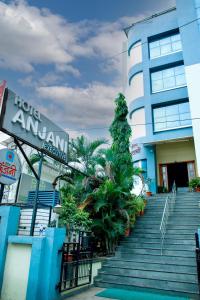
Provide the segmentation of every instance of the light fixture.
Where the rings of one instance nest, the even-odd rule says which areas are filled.
[[[61,212],[62,208],[63,207],[59,204],[58,203],[55,207],[54,205],[53,211],[55,214],[56,228],[58,228],[59,220],[59,216]]]
[[[61,213],[62,207],[60,204],[56,204],[56,206],[54,206],[53,211],[55,213],[59,215]]]

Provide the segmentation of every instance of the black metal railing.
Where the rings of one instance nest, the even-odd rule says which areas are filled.
[[[61,272],[60,277],[60,281],[58,285],[59,291],[61,292],[75,288],[81,286],[86,285],[91,283],[92,275],[92,260],[93,256],[92,243],[92,237],[91,232],[80,231],[79,234],[78,242],[72,242],[64,243],[62,248],[60,251],[62,254]]]
[[[196,251],[195,249],[196,253],[196,257],[197,271],[198,282],[199,290],[199,295],[200,293],[200,252],[199,241],[199,237],[198,233],[195,233]]]

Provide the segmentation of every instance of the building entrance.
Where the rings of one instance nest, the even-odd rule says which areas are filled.
[[[181,163],[177,163],[169,164],[167,165],[168,177],[168,183],[169,189],[171,192],[173,184],[175,182],[177,187],[188,187],[189,179],[188,174],[187,163],[185,162]]]
[[[161,165],[161,174],[162,186],[166,188],[169,192],[170,190],[171,192],[174,181],[176,184],[177,188],[181,188],[188,187],[189,182],[195,175],[194,162],[177,162],[173,163],[165,164]]]

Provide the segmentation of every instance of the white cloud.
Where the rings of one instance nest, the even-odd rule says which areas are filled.
[[[1,43],[0,52],[0,66],[3,67],[26,72],[32,72],[35,64],[45,64],[66,65],[72,62],[74,58],[73,49],[77,50],[75,54],[84,53],[84,48],[78,45],[79,34],[83,31],[77,24],[72,24],[68,22],[60,16],[53,14],[48,9],[39,9],[35,7],[28,6],[26,2],[19,1],[8,4],[0,2],[0,38],[3,43]]]
[[[66,124],[65,126],[73,128],[82,128],[82,129],[90,127],[96,128],[109,126],[113,116],[114,112],[114,100],[119,92],[119,88],[114,86],[110,86],[102,83],[94,82],[85,88],[75,88],[64,86],[42,86],[37,88],[37,90],[39,97],[44,99],[48,99],[48,106],[46,106],[44,101],[39,103],[43,106],[41,108],[43,112],[47,115],[52,116],[54,120],[60,123]]]
[[[103,64],[103,69],[107,71],[114,70],[120,71],[121,65],[119,67],[120,55],[111,60],[109,57],[121,52],[122,48],[122,41],[126,39],[122,29],[131,22],[132,18],[124,17],[115,22],[101,22],[93,20],[92,21],[84,20],[80,22],[69,22],[61,16],[54,14],[47,9],[41,9],[31,6],[25,1],[14,1],[9,4],[0,1],[0,38],[2,42],[0,49],[0,67],[11,69],[24,72],[32,72],[37,64],[46,64],[55,66],[57,72],[67,72],[76,77],[80,76],[80,71],[72,66],[73,62],[81,57],[92,58],[96,58],[98,64],[98,59],[108,59]]]

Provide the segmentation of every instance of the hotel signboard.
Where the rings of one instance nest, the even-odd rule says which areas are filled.
[[[36,149],[63,163],[67,163],[68,145],[68,140],[69,138],[67,133],[49,119],[41,113],[29,103],[18,96],[14,92],[9,89],[6,89],[4,96],[1,112],[1,130],[9,135],[14,137]]]

